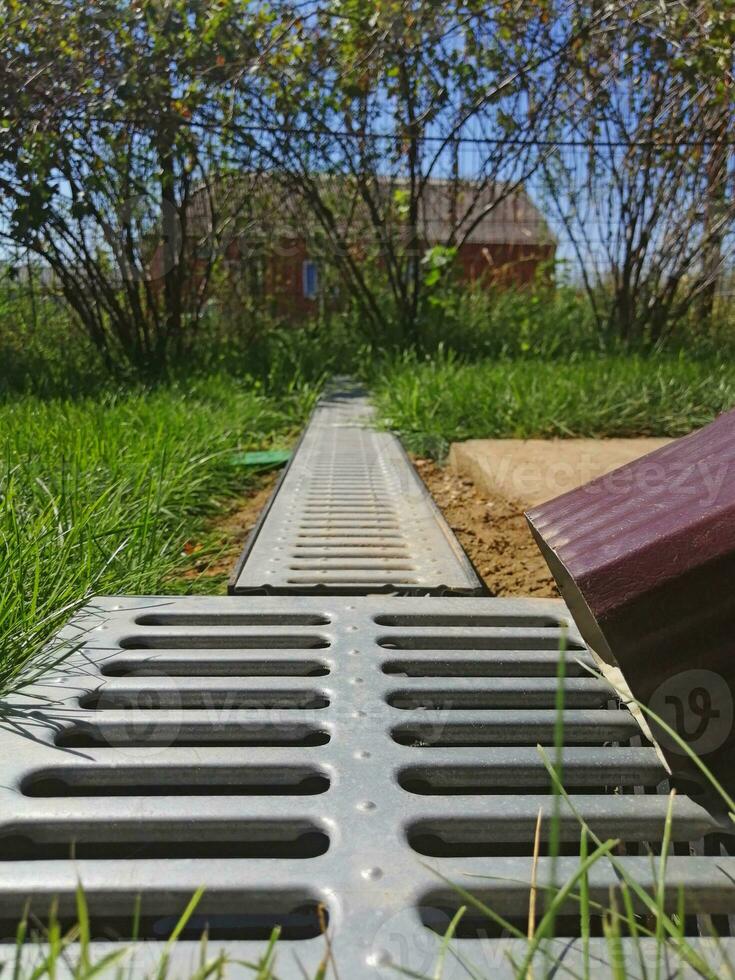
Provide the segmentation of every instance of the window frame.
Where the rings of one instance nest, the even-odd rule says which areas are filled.
[[[319,292],[319,268],[317,263],[311,259],[304,259],[302,263],[302,297],[309,300],[317,300]],[[313,274],[313,282],[310,287],[310,279]]]

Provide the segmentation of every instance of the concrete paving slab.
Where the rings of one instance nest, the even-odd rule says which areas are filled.
[[[632,439],[615,438],[611,439],[589,439],[525,440],[505,439],[473,440],[452,444],[448,462],[455,472],[472,480],[478,488],[490,494],[497,494],[527,507],[534,506],[562,494],[671,442],[665,438],[642,438]]]

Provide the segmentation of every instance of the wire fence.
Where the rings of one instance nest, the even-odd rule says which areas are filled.
[[[410,168],[405,141],[388,134],[330,131],[329,171],[317,175],[321,199],[344,206],[338,223],[345,239],[365,242],[373,232],[379,241],[388,215],[398,226],[406,220],[406,196],[417,198],[417,239],[421,249],[437,245],[457,246],[460,252],[485,249],[490,256],[510,256],[519,261],[554,259],[556,280],[594,291],[626,277],[640,282],[691,284],[730,296],[735,288],[732,142],[593,139],[490,139],[470,135],[459,139],[428,135],[418,141]],[[227,192],[235,209],[248,197],[248,233],[273,247],[305,237],[315,224],[314,201],[300,198],[294,177],[252,162],[239,187],[231,178],[238,161],[219,159],[216,164],[219,173],[228,172]],[[45,262],[11,243],[4,248],[0,282],[0,302],[5,306],[20,303],[26,317],[38,316],[38,297],[60,296],[60,283]],[[150,220],[139,225],[149,248],[159,189],[152,187]],[[214,245],[226,257],[238,222],[230,221],[230,238],[221,235]],[[262,188],[270,181],[275,187],[294,186],[293,194],[264,196]],[[257,139],[268,140],[268,128],[254,127],[255,149],[250,161],[257,161]],[[373,194],[379,206],[377,217],[365,203],[365,194]],[[109,228],[99,233],[98,248],[109,244]],[[119,215],[126,215],[130,202],[120,201]],[[294,136],[316,135],[294,128]],[[156,276],[156,263],[151,260],[149,274]],[[218,202],[226,217],[228,200]]]

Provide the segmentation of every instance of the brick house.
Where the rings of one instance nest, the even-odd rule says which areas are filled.
[[[434,245],[452,245],[452,229],[457,246],[456,272],[461,282],[479,281],[490,286],[521,286],[532,282],[541,268],[554,260],[556,243],[544,217],[522,187],[503,197],[497,184],[479,185],[469,181],[432,180],[427,183],[419,206],[419,256]],[[320,257],[317,235],[310,234],[312,224],[297,203],[284,199],[281,191],[261,178],[249,190],[229,182],[228,199],[237,215],[220,239],[232,293],[255,300],[281,316],[310,314],[326,299],[331,303],[338,302],[338,292]],[[360,206],[352,208],[343,234],[358,254],[369,240],[370,223],[360,219]],[[203,193],[193,197],[188,234],[206,239],[206,229],[211,225],[208,198]],[[392,194],[397,185],[385,185]]]

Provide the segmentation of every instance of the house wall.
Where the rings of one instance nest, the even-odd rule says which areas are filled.
[[[272,299],[276,310],[281,315],[307,316],[316,311],[318,301],[303,296],[303,264],[309,257],[306,243],[302,240],[281,240],[271,253],[267,262],[265,281],[267,295]]]
[[[261,243],[235,240],[228,244],[225,253],[231,279],[241,281],[234,283],[235,291],[241,285],[244,289],[253,288],[259,282],[266,308],[276,315],[296,318],[309,315],[316,311],[318,301],[303,295],[303,263],[309,258],[306,243],[299,239],[281,239],[277,242],[265,245]],[[249,266],[254,263],[260,264],[257,273]]]
[[[553,259],[555,251],[555,245],[527,244],[490,244],[466,243],[459,249],[457,258],[460,271],[460,279],[466,281],[481,280],[489,285],[518,286],[527,285],[533,282],[541,265]]]
[[[320,300],[306,297],[303,291],[303,263],[310,257],[304,239],[281,239],[262,249],[253,243],[230,242],[225,253],[231,278],[243,281],[234,283],[235,293],[240,285],[247,290],[257,280],[248,264],[258,262],[262,267],[259,273],[266,307],[274,314],[286,318],[293,317],[296,322],[316,312]],[[525,244],[491,244],[467,243],[459,248],[457,256],[458,275],[460,282],[480,282],[489,286],[523,286],[533,282],[541,265],[554,258],[555,245]],[[153,279],[162,260],[157,251],[151,264]],[[194,258],[193,263],[195,279],[203,263]]]
[[[555,245],[497,244],[484,245],[473,243],[467,243],[458,250],[457,258],[459,279],[466,282],[481,281],[489,286],[521,286],[531,284],[536,277],[540,266],[554,258]],[[303,296],[302,264],[309,256],[304,242],[293,241],[270,256],[267,286],[269,294],[276,299],[278,311],[285,314],[289,312],[308,314],[316,310],[317,302]]]

